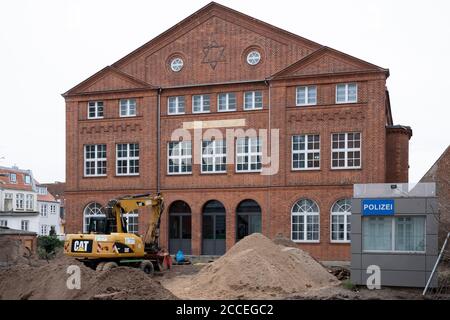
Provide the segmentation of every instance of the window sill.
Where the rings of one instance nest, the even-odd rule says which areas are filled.
[[[105,178],[108,176],[106,175],[95,175],[89,176],[91,175],[87,176],[85,175],[82,177],[86,179],[93,178]]]
[[[184,173],[167,173],[166,176],[191,176],[192,174],[192,172],[188,172]]]
[[[99,120],[104,119],[104,117],[88,117],[87,120]]]
[[[119,178],[124,177],[138,177],[141,175],[139,174],[117,174],[113,177]]]
[[[345,101],[341,102],[335,101],[335,104],[341,105],[344,104],[356,104],[359,102],[357,101]]]
[[[334,240],[330,240],[330,243],[333,244],[351,244],[351,241],[344,241]]]
[[[303,169],[299,169],[291,168],[291,171],[294,172],[301,172],[316,171],[321,171],[321,168],[313,168]]]
[[[130,118],[137,117],[137,115],[121,115],[118,117],[123,118]]]
[[[259,108],[245,108],[244,106],[243,110],[246,111],[252,111],[263,110],[264,108],[263,107]]]
[[[198,111],[194,112],[193,110],[192,114],[208,114],[212,112],[209,111]]]
[[[175,116],[180,115],[184,115],[187,113],[167,113],[168,116]]]
[[[315,104],[296,104],[296,107],[310,107],[317,106],[317,103],[313,103]]]
[[[295,243],[302,244],[320,244],[320,240],[309,241],[301,240],[291,240]]]
[[[235,170],[235,173],[238,174],[259,174],[263,171],[262,170],[254,171],[241,171]]]
[[[235,112],[238,110],[234,109],[232,110],[217,110],[218,113],[224,113],[231,112]]]
[[[201,175],[227,175],[227,171],[221,171],[219,172],[201,172]]]
[[[360,170],[363,168],[361,167],[344,167],[340,168],[336,167],[331,167],[331,170]]]

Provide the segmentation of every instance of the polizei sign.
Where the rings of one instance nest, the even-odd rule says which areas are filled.
[[[394,215],[394,200],[390,199],[372,199],[368,200],[363,200],[362,203],[362,215],[365,216],[377,216],[390,215]]]

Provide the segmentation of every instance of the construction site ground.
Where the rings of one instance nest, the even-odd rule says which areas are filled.
[[[281,299],[364,300],[423,299],[421,288],[398,288],[384,287],[379,290],[369,290],[364,287],[354,287],[349,284],[347,270],[340,268],[332,269],[321,264],[301,250],[277,244],[262,235],[256,234],[242,240],[224,255],[213,262],[197,262],[194,258],[192,264],[172,266],[171,270],[162,273],[158,272],[151,278],[138,269],[121,267],[108,271],[99,272],[86,267],[78,261],[60,254],[53,260],[26,259],[21,257],[17,262],[0,268],[0,299],[99,299],[104,300],[141,299],[214,299]],[[81,290],[69,290],[66,285],[68,276],[66,268],[70,265],[77,265],[81,271]],[[448,267],[444,272],[450,274]]]

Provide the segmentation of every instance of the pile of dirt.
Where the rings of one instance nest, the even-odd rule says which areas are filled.
[[[52,300],[56,299],[69,300],[78,299],[82,300],[99,299],[115,299],[151,300],[176,299],[176,297],[163,287],[159,282],[152,279],[140,270],[122,267],[103,272],[96,272],[73,259],[67,258],[57,259],[38,267],[25,264],[16,265],[12,267],[0,269],[0,299],[47,299]],[[79,266],[81,273],[80,289],[68,289],[67,282],[70,276],[67,272],[69,264]]]
[[[295,248],[276,245],[273,241],[260,234],[253,234],[240,241],[223,256],[211,264],[205,267],[195,276],[185,283],[175,283],[168,288],[177,296],[188,299],[247,299],[270,298],[281,298],[311,290],[321,289],[338,285],[339,281],[307,253],[299,249]]]

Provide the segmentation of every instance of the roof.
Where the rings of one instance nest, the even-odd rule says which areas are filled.
[[[46,195],[39,194],[38,192],[37,199],[38,201],[43,202],[57,202],[56,198],[49,192],[48,191]]]
[[[28,191],[33,191],[33,179],[31,170],[24,170],[16,168],[0,167],[0,188],[3,189],[19,190]],[[11,174],[16,174],[16,182],[11,182],[10,178]],[[26,175],[30,176],[30,184],[25,184],[25,177]]]
[[[0,236],[3,235],[26,235],[35,236],[36,234],[35,232],[20,230],[15,229],[11,229],[7,227],[0,227]]]
[[[439,165],[446,157],[450,157],[450,144],[446,149],[435,162],[430,168],[424,175],[420,181],[423,182],[427,180],[435,181],[436,177],[434,176]]]

